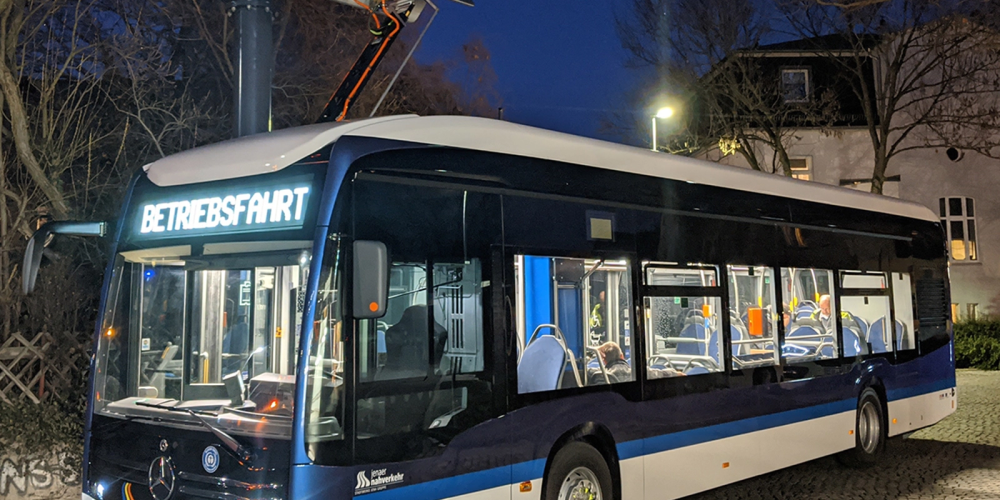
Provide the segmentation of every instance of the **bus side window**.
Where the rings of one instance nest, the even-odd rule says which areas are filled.
[[[515,262],[519,345],[523,346],[518,359],[518,393],[526,393],[633,381],[631,350],[632,303],[629,262],[624,259],[588,259],[518,255]]]
[[[667,263],[643,262],[644,277],[648,295],[643,300],[646,330],[647,354],[647,379],[658,379],[684,375],[691,376],[724,371],[724,339],[721,302],[721,288],[718,284],[718,270],[715,266],[695,265],[679,266]],[[737,353],[739,346],[734,344],[733,353]],[[734,322],[731,328],[738,328]]]
[[[785,331],[784,342],[782,346],[782,356],[790,363],[837,358],[837,349],[836,318],[834,307],[836,303],[833,287],[833,271],[827,270],[804,268],[781,268],[782,298],[783,302],[782,319]],[[850,336],[845,331],[845,344]]]
[[[886,274],[881,272],[841,271],[842,295],[840,299],[840,309],[842,325],[845,334],[844,345],[844,357],[852,357],[860,354],[893,352],[894,336],[902,333],[902,325],[897,323],[895,328],[890,327],[892,323],[890,304],[890,296]],[[858,339],[858,349],[853,349],[855,335]]]
[[[729,301],[731,324],[735,326],[730,333],[734,348],[733,369],[740,370],[779,364],[777,345],[778,311],[775,305],[775,282],[772,268],[765,266],[727,265],[729,284]]]

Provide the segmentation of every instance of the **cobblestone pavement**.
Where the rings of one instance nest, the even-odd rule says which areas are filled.
[[[889,499],[912,500],[935,499],[967,499],[1000,500],[1000,372],[987,372],[972,370],[958,370],[958,408],[956,413],[932,427],[914,433],[909,439],[891,439],[881,462],[870,469],[858,470],[842,467],[832,456],[693,496],[689,500],[812,499]]]

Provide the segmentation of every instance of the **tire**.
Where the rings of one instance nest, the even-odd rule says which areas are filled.
[[[855,447],[838,455],[838,459],[845,465],[856,468],[866,468],[876,464],[884,451],[886,443],[886,421],[881,400],[876,392],[870,388],[866,388],[860,395],[856,416],[855,439]]]
[[[607,463],[602,455],[593,447],[588,444],[579,441],[569,443],[557,452],[553,459],[545,480],[543,500],[613,500],[612,477]]]

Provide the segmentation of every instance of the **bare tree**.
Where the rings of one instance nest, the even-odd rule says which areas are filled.
[[[64,245],[62,269],[70,269],[66,278],[78,292],[56,301],[48,295],[26,301],[19,293],[19,261],[26,239],[44,218],[111,218],[116,213],[130,174],[149,160],[192,145],[198,119],[205,117],[178,78],[178,67],[170,61],[172,29],[154,3],[126,0],[25,0],[0,2],[0,176],[0,334],[6,334],[16,327],[61,328],[86,326],[92,316],[97,284],[95,274],[78,272],[83,263],[100,270],[105,260],[102,248],[92,243]],[[24,316],[32,310],[31,302],[48,302],[47,314]]]
[[[836,115],[836,101],[830,93],[823,93],[805,103],[792,105],[785,102],[780,81],[768,72],[775,70],[763,59],[755,56],[754,50],[771,31],[771,21],[754,2],[729,2],[722,0],[632,0],[630,10],[616,17],[616,27],[623,45],[631,55],[630,64],[638,66],[653,66],[661,76],[660,88],[683,89],[677,93],[685,103],[684,125],[664,143],[663,149],[676,153],[693,153],[716,144],[727,154],[740,154],[753,169],[792,175],[788,150],[794,128],[803,126],[828,127]]]
[[[888,167],[894,158],[907,151],[928,148],[957,147],[996,157],[1000,143],[1000,56],[997,31],[988,25],[995,13],[974,10],[985,5],[982,1],[931,2],[923,0],[888,0],[846,9],[813,0],[779,3],[788,21],[804,39],[827,40],[836,33],[851,48],[849,56],[843,58],[843,51],[818,43],[814,49],[840,64],[862,106],[873,153],[872,193],[882,193]]]

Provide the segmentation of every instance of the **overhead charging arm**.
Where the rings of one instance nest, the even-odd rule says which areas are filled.
[[[374,71],[384,58],[389,48],[398,37],[414,9],[414,4],[410,4],[402,13],[393,14],[385,5],[385,0],[381,0],[381,9],[385,15],[383,19],[373,31],[374,38],[365,48],[327,104],[318,122],[338,122],[344,120],[350,108],[369,80]],[[378,22],[378,16],[373,9],[373,14]]]
[[[365,48],[329,101],[317,122],[339,122],[345,119],[350,108],[366,85],[374,71],[384,58],[389,48],[409,21],[415,21],[428,2],[424,0],[365,0],[371,3],[367,4],[362,0],[334,0],[345,4],[364,8],[370,12],[376,21],[376,27],[372,31],[374,38]],[[452,0],[463,5],[473,6],[473,0]],[[383,14],[381,20],[379,14]]]

